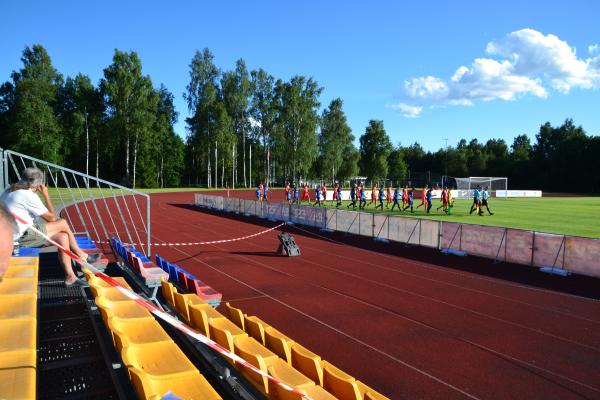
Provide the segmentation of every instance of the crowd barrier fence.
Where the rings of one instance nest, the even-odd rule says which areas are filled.
[[[195,193],[195,205],[221,211],[233,212],[303,225],[322,229],[367,237],[410,245],[416,245],[432,248],[454,250],[490,259],[499,262],[506,262],[535,267],[558,268],[574,273],[600,278],[600,239],[539,232],[519,229],[447,222],[424,219],[347,210],[281,203],[272,203]]]

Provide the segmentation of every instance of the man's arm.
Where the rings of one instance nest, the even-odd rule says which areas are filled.
[[[47,187],[43,184],[42,183],[39,187],[39,191],[42,195],[47,208],[48,208],[48,212],[45,213],[39,216],[48,222],[53,222],[57,220],[53,206],[53,205],[50,199]]]

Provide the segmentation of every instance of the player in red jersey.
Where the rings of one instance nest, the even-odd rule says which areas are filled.
[[[321,193],[323,204],[325,204],[325,202],[327,199],[327,188],[325,184],[324,184],[322,185],[321,186]]]
[[[449,191],[447,187],[443,187],[445,188],[442,190],[440,202],[441,200],[442,204],[442,205],[437,208],[437,211],[439,211],[441,207],[442,208],[444,212],[448,213],[449,195]]]
[[[371,201],[365,206],[368,206],[374,203],[376,203],[377,199],[377,188],[374,183],[373,185],[372,183],[371,194]]]
[[[425,185],[421,192],[421,199],[422,203],[416,207],[418,208],[422,206],[425,206],[426,209],[427,207],[426,208],[427,202],[427,198],[426,193],[428,189],[428,185]]]
[[[286,181],[285,188],[284,198],[284,202],[290,202],[290,190],[291,190],[289,181]]]
[[[310,202],[309,191],[308,185],[305,183],[303,187],[303,194],[302,201],[306,201]]]
[[[402,197],[403,209],[405,208],[408,203],[409,199],[408,192],[408,187],[409,186],[405,185],[402,191]]]
[[[388,184],[387,189],[387,201],[386,208],[390,208],[389,207],[393,200],[392,191],[392,189],[391,184]]]
[[[259,200],[259,201],[263,201],[264,197],[264,186],[262,181],[259,186],[260,193]]]

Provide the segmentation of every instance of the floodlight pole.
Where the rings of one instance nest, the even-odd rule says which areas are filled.
[[[448,152],[448,138],[444,138],[445,142],[445,170],[444,177],[447,177],[447,170]],[[442,181],[442,186],[444,186],[444,178]]]

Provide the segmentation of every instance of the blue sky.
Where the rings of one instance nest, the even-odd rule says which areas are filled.
[[[188,65],[196,49],[209,48],[215,56],[216,63],[222,70],[232,69],[236,59],[243,58],[250,69],[262,67],[277,78],[288,79],[296,74],[311,76],[325,88],[321,98],[323,108],[335,97],[342,97],[349,124],[358,139],[371,119],[381,119],[394,143],[408,144],[418,141],[428,150],[436,150],[444,145],[445,137],[453,146],[460,138],[484,140],[503,137],[510,145],[514,136],[524,133],[533,138],[542,123],[549,121],[557,126],[570,116],[590,134],[600,135],[600,49],[593,46],[600,44],[600,2],[577,0],[566,2],[528,1],[440,1],[412,2],[304,1],[198,2],[118,1],[106,0],[101,2],[33,1],[3,2],[0,6],[0,81],[8,80],[12,71],[21,68],[20,56],[25,46],[40,43],[47,49],[56,68],[65,75],[88,74],[96,84],[111,61],[114,49],[138,51],[145,72],[150,75],[156,87],[163,83],[174,93],[180,118],[175,130],[183,137],[186,133],[184,120],[188,112],[182,96],[189,79]]]

